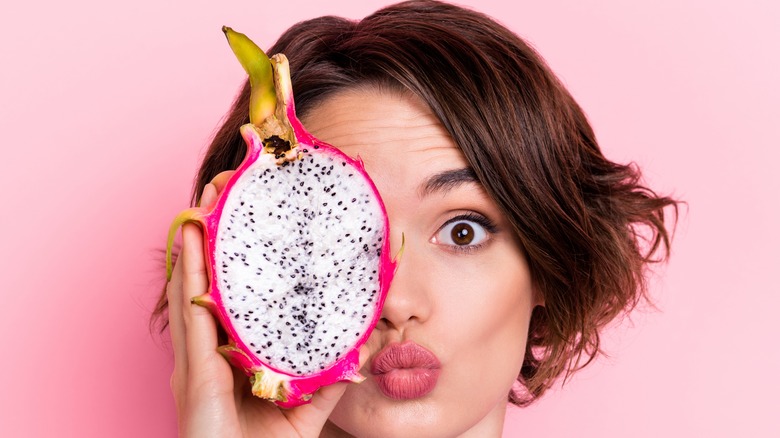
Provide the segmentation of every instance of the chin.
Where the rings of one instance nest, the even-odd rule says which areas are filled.
[[[459,435],[472,427],[467,416],[463,416],[457,406],[461,404],[454,400],[448,402],[437,397],[436,390],[422,397],[412,399],[398,400],[390,398],[381,393],[376,384],[369,378],[358,387],[350,388],[332,414],[330,419],[338,434],[324,434],[328,437],[349,436],[365,438],[451,437]],[[481,416],[476,413],[471,413],[476,417]],[[473,418],[478,422],[480,418]]]

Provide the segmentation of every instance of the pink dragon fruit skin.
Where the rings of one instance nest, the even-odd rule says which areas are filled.
[[[233,51],[249,74],[252,93],[250,100],[250,123],[241,127],[241,133],[247,145],[246,157],[226,185],[212,209],[191,208],[178,215],[171,226],[168,239],[167,266],[169,280],[172,272],[171,259],[171,246],[180,226],[186,222],[195,222],[201,225],[204,235],[204,242],[210,285],[208,293],[193,299],[193,303],[207,307],[226,331],[230,343],[217,349],[234,366],[241,369],[249,376],[253,386],[252,391],[256,396],[270,400],[282,407],[288,408],[308,403],[313,393],[321,387],[340,381],[360,382],[364,379],[358,371],[359,349],[367,340],[379,317],[396,265],[389,257],[389,226],[385,209],[377,189],[366,173],[362,162],[347,156],[335,148],[315,138],[307,132],[296,117],[288,66],[286,58],[279,54],[270,59],[253,43],[242,34],[223,28]],[[316,365],[307,363],[307,372],[293,372],[290,368],[298,368],[300,364],[290,362],[284,369],[278,363],[275,367],[269,363],[279,359],[265,360],[262,346],[258,348],[258,339],[246,339],[247,335],[242,336],[241,331],[245,328],[255,333],[258,327],[250,324],[250,316],[255,316],[254,320],[266,318],[253,324],[261,324],[265,321],[276,321],[276,314],[257,315],[262,310],[272,308],[262,304],[249,310],[239,310],[225,297],[238,295],[223,289],[225,285],[245,285],[227,278],[225,251],[220,246],[220,239],[231,226],[237,226],[233,221],[238,216],[246,217],[246,213],[236,209],[236,197],[230,198],[234,189],[245,191],[234,196],[243,196],[250,186],[241,175],[264,175],[269,172],[273,175],[276,166],[286,166],[293,170],[295,161],[302,162],[310,156],[312,160],[321,158],[340,164],[348,176],[363,180],[361,199],[370,197],[381,217],[381,230],[375,230],[374,246],[381,242],[381,248],[376,252],[366,244],[355,244],[356,259],[347,260],[351,264],[364,263],[368,265],[349,268],[362,268],[361,284],[376,284],[376,288],[362,295],[348,291],[343,294],[357,297],[329,303],[346,316],[346,309],[358,313],[349,306],[359,307],[359,315],[354,322],[348,317],[343,318],[344,331],[357,336],[341,350],[333,354],[339,358],[315,371]],[[313,232],[306,227],[315,227],[322,223],[334,223],[334,218],[326,218],[325,222],[311,221],[313,213],[308,212],[309,216],[294,216],[295,211],[284,211],[291,219],[284,221],[274,221],[275,233],[272,237],[257,237],[267,245],[271,244],[282,226],[282,233],[302,233],[301,227],[308,233]],[[246,289],[264,289],[270,275],[275,274],[280,278],[290,270],[280,269],[259,279],[259,284],[245,284]],[[326,308],[326,303],[311,299],[318,291],[308,287],[306,294],[311,314],[315,305],[318,310]],[[320,335],[330,327],[332,317],[325,317],[322,321],[308,320]],[[277,265],[277,261],[269,262],[267,258],[251,264],[258,272],[268,267]],[[266,301],[261,294],[249,295],[244,294],[241,299]],[[260,251],[248,244],[249,251],[240,255],[244,258],[251,257]],[[289,191],[292,196],[296,196],[294,188],[282,185],[273,190]],[[338,216],[338,223],[349,223],[350,217],[345,213]],[[318,189],[319,177],[311,177],[312,188],[311,193]],[[256,222],[250,219],[259,229],[259,234],[264,233],[262,217]],[[279,150],[279,139],[290,141],[289,147]],[[233,212],[229,219],[224,211],[228,203]],[[229,220],[231,225],[220,229],[220,222]],[[288,315],[280,313],[277,318],[284,320]],[[309,338],[313,343],[316,335],[308,333]],[[293,307],[286,300],[280,306]],[[356,187],[355,182],[351,180],[347,187]],[[243,312],[244,320],[239,320],[238,314]],[[299,164],[298,168],[302,173],[305,166]],[[290,333],[284,333],[285,339],[290,339]],[[364,272],[377,272],[374,277]],[[304,201],[295,208],[308,205]],[[355,332],[355,324],[359,324],[361,328]],[[268,142],[272,135],[277,141]],[[282,340],[281,329],[276,330]],[[287,296],[295,295],[293,291],[289,291]],[[306,353],[312,353],[315,344]],[[355,204],[356,196],[350,199]],[[348,276],[355,271],[346,271]],[[301,322],[305,319],[298,313]],[[270,328],[265,333],[274,332]],[[268,340],[268,350],[272,346]],[[327,185],[323,190],[329,192]],[[314,256],[324,257],[322,253]],[[237,183],[242,189],[236,189]],[[367,205],[366,209],[375,208]],[[250,265],[243,259],[245,265]]]

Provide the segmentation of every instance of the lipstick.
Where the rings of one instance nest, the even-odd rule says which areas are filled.
[[[391,344],[378,353],[371,363],[371,372],[381,392],[390,399],[405,400],[419,398],[429,393],[435,388],[439,375],[441,365],[435,355],[426,349],[413,342],[409,341],[401,344]]]

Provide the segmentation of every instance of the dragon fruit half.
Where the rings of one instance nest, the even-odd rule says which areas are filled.
[[[311,136],[296,118],[287,59],[281,53],[270,58],[244,35],[223,27],[232,50],[250,77],[250,123],[240,128],[248,149],[246,156],[211,210],[193,207],[177,215],[168,236],[167,269],[171,277],[171,248],[179,227],[186,222],[198,222],[203,230],[210,281],[210,291],[192,301],[210,309],[226,331],[230,342],[218,349],[232,364],[249,374],[253,393],[286,408],[307,403],[316,389],[342,380],[361,382],[363,378],[358,371],[359,347],[364,344],[377,321],[396,265],[389,257],[388,221],[382,200],[361,163]]]

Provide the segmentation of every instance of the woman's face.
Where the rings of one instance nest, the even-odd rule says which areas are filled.
[[[360,372],[368,379],[359,385],[351,385],[331,416],[330,432],[339,436],[339,429],[356,436],[406,437],[413,436],[501,436],[507,395],[521,367],[532,308],[539,303],[533,291],[527,263],[508,221],[473,176],[463,155],[428,108],[416,98],[369,88],[342,92],[324,102],[303,119],[305,125],[316,137],[337,147],[352,157],[360,156],[383,198],[389,216],[392,255],[397,253],[404,238],[404,249],[378,324],[367,344],[372,356]]]

